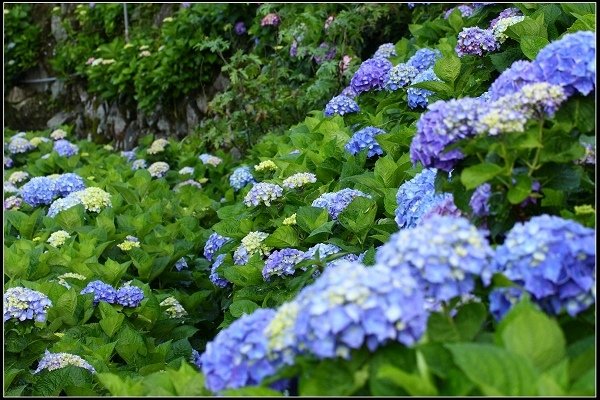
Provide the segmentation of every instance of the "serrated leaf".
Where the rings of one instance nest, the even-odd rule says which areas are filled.
[[[539,36],[525,35],[520,38],[520,46],[523,53],[526,56],[531,60],[534,60],[541,49],[545,47],[549,42],[547,38]]]
[[[305,232],[309,233],[316,229],[328,221],[328,214],[326,210],[322,208],[316,207],[311,207],[306,206],[302,207],[299,207],[296,213],[296,217],[297,225]]]
[[[400,174],[397,173],[398,167],[391,156],[387,156],[379,158],[376,162],[374,170],[374,175],[381,178],[386,188],[397,188],[399,181]]]
[[[111,338],[121,327],[125,317],[123,314],[118,314],[113,316],[107,317],[100,320],[99,323],[103,331]]]
[[[375,217],[377,213],[377,205],[375,201],[371,199],[363,197],[356,197],[351,202],[338,216],[338,220],[345,228],[354,233],[359,234],[366,231],[373,225]]]
[[[265,239],[264,244],[267,246],[278,248],[296,247],[300,245],[300,240],[294,228],[287,226],[280,226],[270,235]]]
[[[461,64],[460,60],[457,56],[453,55],[447,55],[437,61],[434,66],[434,71],[437,77],[446,83],[453,84],[459,75],[461,68]]]

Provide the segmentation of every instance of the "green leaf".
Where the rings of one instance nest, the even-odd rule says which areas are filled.
[[[530,60],[534,60],[541,49],[545,47],[549,42],[547,38],[545,37],[529,35],[521,36],[520,47],[523,52]]]
[[[458,343],[445,345],[451,352],[455,362],[471,381],[476,384],[485,396],[537,396],[537,375],[530,363],[527,359],[511,353],[504,349],[489,344],[469,343]]]
[[[525,357],[539,370],[544,371],[556,364],[565,357],[566,352],[564,336],[560,327],[556,321],[550,318],[544,313],[535,308],[530,302],[522,301],[509,312],[498,326],[496,334],[496,340],[512,353]]]
[[[23,369],[9,368],[4,371],[4,391],[6,392],[9,387],[14,379],[20,372],[24,371]]]
[[[514,47],[510,47],[503,52],[490,54],[488,56],[490,60],[498,72],[502,72],[511,66],[513,62],[522,58],[522,52],[520,48]]]
[[[349,396],[354,390],[354,375],[345,362],[338,360],[327,360],[320,362],[316,367],[304,368],[299,380],[299,396]]]
[[[126,185],[117,183],[112,183],[112,187],[116,189],[127,202],[128,203],[132,205],[140,204],[140,200],[135,192],[128,187]]]
[[[363,197],[357,197],[338,215],[338,220],[345,228],[354,233],[359,234],[369,229],[373,224],[377,211],[377,205],[374,200]]]
[[[507,198],[511,204],[519,204],[527,198],[531,192],[532,188],[532,179],[527,175],[519,175],[516,179],[516,183],[510,188],[507,194]]]
[[[596,14],[595,3],[561,3],[560,6],[566,13],[570,13],[577,17],[576,13],[581,15],[586,14]]]
[[[246,397],[246,396],[255,397],[278,397],[283,396],[282,393],[275,390],[263,387],[251,386],[247,386],[242,388],[237,389],[233,389],[223,390],[221,393],[222,396],[230,396],[237,397],[241,396]]]
[[[111,338],[121,327],[125,317],[123,314],[118,314],[113,316],[107,317],[99,321],[99,323],[103,331]]]
[[[526,16],[524,20],[516,24],[510,26],[506,29],[505,34],[510,37],[520,42],[520,38],[527,36],[534,36],[541,37],[547,39],[548,35],[546,27],[544,21],[544,15],[545,14],[541,13],[534,19],[530,17]]]
[[[399,182],[400,174],[397,173],[398,167],[390,155],[380,158],[376,161],[374,171],[374,175],[381,178],[386,188],[397,188]]]
[[[486,163],[482,163],[466,168],[462,171],[460,179],[462,183],[467,190],[473,189],[482,184],[490,180],[502,172],[502,168],[496,164]]]
[[[569,391],[570,396],[596,396],[596,371],[595,367],[589,370],[582,376],[578,380],[574,382]]]
[[[439,312],[431,313],[428,320],[427,329],[428,338],[433,342],[448,342],[471,341],[480,330],[486,318],[487,314],[485,306],[480,303],[470,303],[461,307],[454,318]]]
[[[296,213],[296,217],[297,225],[305,232],[309,233],[313,231],[328,221],[328,214],[326,210],[322,208],[305,206],[303,207],[299,207]]]
[[[577,20],[567,30],[568,33],[571,33],[579,31],[596,31],[596,14],[587,14],[578,16]]]
[[[251,231],[252,227],[252,223],[248,224],[247,220],[230,219],[221,221],[214,225],[213,225],[212,229],[217,233],[223,236],[232,238],[236,239],[240,239],[247,235]]]
[[[110,373],[97,373],[96,376],[101,385],[109,391],[112,396],[141,396],[144,394],[142,382],[140,381],[134,382],[131,378],[127,377],[121,379],[118,375]]]
[[[464,20],[463,22],[462,14],[458,8],[455,8],[452,12],[448,18],[448,22],[449,24],[454,30],[457,33],[461,31],[464,25]]]
[[[238,318],[245,314],[250,314],[259,307],[259,305],[249,300],[241,299],[243,300],[236,300],[230,305],[229,310],[232,316]]]
[[[77,321],[75,319],[75,312],[77,308],[77,293],[73,290],[69,290],[60,296],[55,305],[56,309],[60,310],[60,315],[67,324],[72,325],[76,325]]]
[[[451,55],[447,55],[437,61],[434,66],[434,71],[437,77],[441,79],[445,82],[451,84],[456,80],[460,73],[461,66],[461,62],[459,58],[453,54]]]
[[[65,230],[71,232],[85,224],[85,211],[83,205],[78,204],[75,206],[71,207],[66,210],[60,211],[53,219]]]
[[[400,369],[388,364],[389,365],[383,365],[378,369],[377,378],[387,380],[394,383],[396,385],[403,388],[412,396],[436,396],[438,393],[435,387],[430,380],[415,373],[408,373]]]
[[[436,81],[424,81],[416,83],[410,85],[410,87],[414,87],[429,90],[444,96],[450,96],[454,90],[447,83]]]
[[[143,357],[147,356],[147,349],[142,336],[137,330],[133,329],[126,324],[121,329],[116,336],[117,342],[115,349],[127,364],[134,366],[139,364]]]
[[[265,239],[264,244],[267,246],[279,248],[292,247],[296,247],[300,245],[300,240],[294,228],[287,226],[279,226],[270,236]]]

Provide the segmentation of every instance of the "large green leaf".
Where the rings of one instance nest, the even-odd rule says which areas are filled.
[[[437,312],[431,313],[428,320],[427,329],[428,338],[434,342],[448,342],[471,341],[480,330],[486,318],[487,314],[485,306],[480,303],[470,303],[461,307],[454,318],[443,313]]]
[[[356,197],[340,214],[338,217],[339,222],[348,230],[354,233],[359,234],[369,229],[373,224],[377,211],[377,205],[374,200],[363,197]]]
[[[502,168],[496,164],[486,163],[482,163],[466,168],[462,171],[460,179],[463,184],[467,190],[473,189],[482,184],[490,180],[502,172]]]
[[[300,240],[294,228],[287,226],[280,226],[264,241],[264,245],[279,248],[292,247],[296,247],[300,245]]]

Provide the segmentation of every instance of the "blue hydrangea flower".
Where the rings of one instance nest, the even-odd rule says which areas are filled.
[[[217,269],[221,266],[226,254],[221,254],[216,257],[214,262],[211,267],[209,278],[214,285],[218,287],[224,288],[229,284],[228,280],[220,276],[217,272]]]
[[[368,149],[367,155],[369,158],[374,156],[383,154],[383,151],[379,144],[374,137],[379,134],[385,133],[385,131],[381,129],[372,126],[368,126],[356,132],[345,146],[346,151],[353,155],[357,154],[364,149]]]
[[[426,167],[431,167],[449,171],[453,168],[457,161],[465,157],[459,149],[445,151],[446,147],[461,139],[474,136],[478,133],[477,126],[479,117],[487,108],[480,99],[464,97],[459,99],[452,99],[448,101],[438,101],[430,105],[427,112],[423,113],[417,123],[417,132],[412,141],[410,148],[410,155],[413,163],[421,162]]]
[[[242,166],[235,169],[229,179],[230,185],[236,191],[241,189],[250,183],[256,183],[250,169],[248,166]]]
[[[511,67],[502,72],[490,86],[489,93],[491,100],[497,100],[505,96],[518,92],[524,86],[528,84],[538,82],[542,80],[536,73],[536,69],[532,62],[520,60],[514,62]]]
[[[175,268],[179,271],[189,268],[187,262],[184,257],[181,257],[175,264]]]
[[[273,309],[258,309],[251,314],[245,315],[233,322],[230,326],[218,333],[212,341],[207,343],[205,352],[200,356],[200,365],[202,372],[206,378],[205,384],[208,389],[217,393],[223,390],[255,385],[260,384],[265,378],[274,374],[283,364],[279,358],[271,359],[267,357],[267,337],[262,333],[275,314]]]
[[[519,302],[523,294],[521,289],[514,287],[498,287],[500,288],[495,288],[490,292],[489,297],[490,307],[489,305],[490,313],[492,314],[496,321],[500,321],[509,310]]]
[[[138,159],[134,161],[133,160],[132,167],[131,165],[132,170],[146,169],[147,168],[147,164],[146,160],[142,159]]]
[[[393,65],[391,62],[384,58],[372,58],[364,61],[351,79],[350,85],[357,94],[373,90],[382,90],[388,74]]]
[[[404,63],[402,63],[393,67],[388,74],[387,79],[384,85],[384,88],[389,91],[395,91],[400,88],[410,85],[418,73],[418,70],[414,67]]]
[[[214,231],[209,237],[204,247],[204,253],[203,251],[204,256],[207,260],[212,261],[213,255],[228,241],[232,238],[221,236]]]
[[[417,50],[415,54],[406,62],[407,65],[415,68],[420,73],[432,68],[437,60],[442,57],[441,51],[437,49],[422,48],[422,49]]]
[[[359,94],[350,86],[346,86],[348,87],[344,88],[340,94],[340,95],[345,96],[351,99],[353,99]]]
[[[55,182],[51,178],[45,177],[34,177],[21,187],[21,194],[24,201],[32,207],[36,207],[42,205],[47,205],[51,203],[55,197]]]
[[[490,211],[489,199],[491,195],[491,185],[488,183],[484,183],[476,188],[474,192],[471,197],[469,204],[475,216],[481,217],[489,215]]]
[[[306,260],[315,258],[324,259],[330,255],[335,254],[341,251],[341,248],[335,245],[326,243],[320,243],[313,246],[307,250],[304,254],[304,258]]]
[[[116,299],[117,291],[110,285],[98,280],[88,283],[87,286],[79,293],[81,294],[94,293],[94,305],[98,304],[100,300],[110,303],[114,303]]]
[[[396,46],[392,43],[387,43],[380,45],[374,54],[372,58],[384,58],[388,59],[397,55],[395,47]]]
[[[135,150],[130,150],[132,151],[121,151],[120,155],[124,157],[128,161],[126,162],[131,162],[136,159],[136,154]]]
[[[23,137],[13,137],[10,141],[8,145],[8,149],[11,154],[25,153],[34,149],[36,147]]]
[[[14,163],[14,161],[9,157],[4,157],[4,167],[5,169],[9,169],[13,167]]]
[[[418,281],[428,297],[434,302],[447,301],[455,297],[470,293],[474,289],[476,277],[480,277],[485,285],[489,285],[494,270],[491,263],[493,252],[485,236],[485,232],[479,230],[463,217],[445,216],[434,216],[414,228],[404,229],[392,235],[387,243],[378,248],[376,254],[376,262],[394,269],[408,268]]]
[[[116,303],[121,305],[125,307],[130,307],[134,308],[139,306],[144,298],[143,290],[138,287],[134,286],[125,285],[116,291],[115,299]]]
[[[60,198],[55,200],[50,206],[47,213],[47,217],[54,217],[60,212],[82,203],[78,196],[75,196],[71,194],[64,198]]]
[[[435,188],[436,169],[425,169],[411,179],[405,182],[399,187],[396,197],[397,203],[397,207],[395,211],[395,220],[400,228],[408,228],[415,227],[424,214],[425,214],[436,205],[444,201],[451,194],[445,193],[436,193]]]
[[[283,188],[276,184],[264,182],[261,182],[254,185],[247,194],[244,199],[244,204],[249,207],[252,206],[257,206],[262,203],[267,207],[271,205],[271,202],[283,196]]]
[[[325,42],[322,42],[319,46],[312,59],[318,64],[322,64],[324,61],[328,61],[334,58],[337,51],[335,46]]]
[[[596,69],[596,36],[594,32],[586,31],[580,31],[564,35],[561,39],[554,41],[541,49],[533,63],[536,75],[543,81],[556,85],[562,86],[568,97],[577,92],[583,95],[587,95],[595,89]]]
[[[326,208],[331,218],[335,220],[339,215],[350,203],[355,197],[362,197],[371,198],[371,196],[358,190],[346,188],[337,192],[325,193],[320,196],[312,202],[312,207],[317,207]]]
[[[418,221],[418,224],[421,224],[428,220],[434,216],[451,216],[458,217],[462,216],[462,212],[457,207],[454,202],[453,195],[450,193],[444,197],[441,201],[434,205],[426,212],[423,215]]]
[[[500,46],[496,39],[492,30],[488,29],[482,29],[478,27],[468,27],[463,29],[458,35],[457,44],[455,50],[458,56],[462,57],[465,55],[476,55],[480,57],[489,52],[497,50]]]
[[[360,111],[358,104],[351,98],[344,95],[340,95],[332,98],[327,104],[325,108],[324,115],[327,116],[332,116],[336,114],[343,116],[343,115]]]
[[[490,28],[494,28],[498,22],[502,19],[518,16],[522,15],[520,10],[517,8],[512,7],[504,10],[495,18],[490,22]]]
[[[21,321],[30,320],[34,320],[37,322],[42,322],[46,321],[47,315],[47,309],[52,306],[52,303],[46,295],[40,292],[24,287],[14,287],[6,290],[3,296],[3,310],[4,322],[13,319]]]
[[[74,366],[85,369],[93,373],[96,372],[95,368],[82,358],[76,355],[68,353],[50,353],[47,349],[44,355],[33,374],[36,374],[40,372],[44,369],[50,371],[66,367],[67,366]]]
[[[55,193],[60,197],[65,197],[72,193],[86,188],[83,178],[78,175],[74,173],[66,173],[61,175],[54,181],[55,185]]]
[[[510,279],[525,288],[544,309],[553,314],[558,314],[565,309],[572,317],[596,302],[593,293],[595,289],[595,231],[571,220],[566,220],[556,216],[543,215],[534,217],[526,223],[517,223],[507,234],[504,243],[497,247],[494,260],[496,267]]]
[[[412,86],[407,89],[407,102],[410,108],[423,107],[427,107],[428,103],[428,97],[433,93],[429,90],[413,87]],[[441,81],[434,73],[433,69],[429,69],[419,73],[413,80],[412,84],[428,81]]]
[[[272,276],[294,275],[295,265],[303,260],[304,252],[291,248],[285,248],[278,251],[274,251],[266,260],[262,273],[264,280],[269,281]]]
[[[444,19],[448,19],[451,13],[457,8],[460,12],[461,16],[465,18],[469,17],[473,14],[474,10],[471,6],[465,5],[459,5],[459,6],[451,8],[444,13]]]
[[[239,245],[236,249],[233,254],[233,260],[235,265],[243,265],[247,264],[250,255],[249,254],[248,250],[243,245]]]
[[[67,140],[61,139],[54,142],[54,149],[58,154],[60,156],[66,157],[70,157],[78,153],[79,150],[77,145],[71,143]]]

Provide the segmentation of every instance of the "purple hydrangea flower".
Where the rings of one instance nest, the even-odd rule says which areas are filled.
[[[514,282],[524,287],[543,308],[550,313],[558,314],[565,309],[572,317],[596,302],[594,293],[596,280],[595,275],[595,231],[571,220],[566,220],[556,216],[542,215],[534,217],[526,223],[517,223],[507,234],[504,243],[496,249],[494,261],[497,269]]]
[[[410,85],[418,73],[418,70],[414,67],[404,63],[402,63],[393,67],[388,74],[387,79],[384,85],[385,89],[389,91],[394,91],[400,88]]]
[[[443,193],[436,193],[434,184],[437,172],[437,169],[425,169],[412,179],[405,182],[399,187],[396,197],[397,201],[397,207],[395,211],[395,220],[400,228],[408,228],[415,227],[421,218],[436,205],[444,201],[451,194]]]
[[[392,235],[387,243],[378,248],[376,255],[376,262],[387,266],[395,270],[399,269],[408,268],[424,290],[428,298],[432,299],[434,303],[441,301],[447,301],[455,297],[470,293],[474,289],[476,277],[480,277],[485,285],[489,285],[494,271],[491,263],[493,252],[485,236],[485,232],[479,230],[463,217],[445,216],[434,216],[415,228],[404,229]]]
[[[51,178],[45,177],[35,177],[22,186],[21,193],[24,201],[32,207],[36,207],[42,205],[47,205],[51,203],[55,197],[55,182]]]
[[[247,166],[242,166],[235,169],[229,179],[230,185],[236,191],[240,190],[248,184],[256,182],[253,176],[249,167]]]
[[[175,264],[175,268],[179,271],[189,268],[187,262],[184,257],[181,257]]]
[[[595,89],[596,69],[596,37],[594,32],[586,31],[580,31],[564,35],[561,39],[554,41],[541,49],[533,63],[536,75],[543,81],[556,85],[562,86],[568,97],[577,92],[583,95],[587,95]]]
[[[396,46],[392,43],[387,43],[380,45],[374,54],[372,58],[384,58],[388,59],[397,55],[395,47]]]
[[[517,8],[508,8],[504,10],[499,14],[499,15],[490,22],[490,28],[494,28],[498,22],[502,19],[518,16],[522,15],[520,10]]]
[[[17,196],[8,196],[4,201],[3,205],[5,210],[16,209],[20,208],[23,202],[22,198]]]
[[[25,137],[13,137],[10,141],[8,147],[9,153],[14,154],[25,153],[34,149],[36,147],[28,141]]]
[[[418,73],[425,71],[433,67],[435,63],[442,55],[440,50],[436,49],[423,48],[418,50],[406,63],[406,65],[411,66],[417,69]]]
[[[36,374],[40,372],[44,369],[50,371],[66,367],[70,365],[86,369],[92,373],[96,372],[95,368],[82,358],[76,355],[68,353],[50,353],[47,349],[44,355],[33,374]]]
[[[66,173],[61,175],[54,181],[55,185],[55,193],[60,197],[65,197],[74,192],[82,190],[86,188],[86,186],[83,180],[79,175],[72,173]]]
[[[265,182],[261,182],[254,185],[249,191],[244,199],[244,204],[249,207],[252,206],[257,206],[262,203],[267,206],[271,206],[271,202],[283,196],[283,189],[280,185]]]
[[[295,40],[294,39],[290,47],[289,53],[290,57],[295,57],[297,56],[298,48],[298,42]]]
[[[496,321],[500,321],[509,310],[519,302],[523,294],[521,289],[514,287],[498,287],[500,288],[495,288],[490,292],[489,297],[490,307],[489,305],[490,313],[492,314]]]
[[[136,159],[136,154],[134,150],[130,150],[132,151],[121,151],[120,155],[126,158],[127,162],[131,162]]]
[[[351,98],[344,95],[340,95],[332,98],[327,104],[325,108],[324,115],[327,116],[332,116],[336,114],[343,116],[343,115],[360,111],[358,104]]]
[[[491,195],[491,185],[488,183],[484,183],[476,188],[470,200],[469,204],[475,216],[481,217],[489,215],[490,210],[489,199]]]
[[[429,220],[434,216],[449,216],[458,217],[462,216],[462,212],[457,207],[454,202],[453,194],[448,194],[438,203],[434,205],[426,212],[423,215],[418,221],[419,225]]]
[[[71,143],[67,140],[61,139],[54,142],[54,149],[58,154],[60,156],[66,157],[70,157],[78,153],[79,149],[77,145]]]
[[[281,18],[275,13],[268,13],[261,21],[261,26],[278,26],[281,22]]]
[[[370,126],[362,129],[356,132],[345,146],[346,151],[353,155],[357,154],[364,149],[368,149],[367,155],[369,158],[374,156],[383,154],[383,151],[379,144],[375,139],[375,136],[379,134],[385,133],[385,130]]]
[[[412,86],[407,89],[407,102],[410,108],[423,107],[427,107],[428,103],[428,97],[433,93],[429,90],[420,88],[412,87]],[[411,84],[414,84],[427,81],[441,81],[434,73],[433,69],[429,69],[419,73],[413,80]]]
[[[320,44],[316,53],[313,57],[313,59],[317,64],[321,64],[325,61],[328,61],[334,58],[337,51],[335,46],[325,42]]]
[[[207,343],[205,352],[200,356],[200,365],[202,372],[206,378],[205,384],[208,389],[217,393],[225,389],[231,389],[260,384],[265,378],[274,374],[283,364],[281,359],[267,357],[267,338],[263,332],[276,313],[271,309],[258,309],[251,314],[245,315],[233,322],[230,326],[218,333],[212,341]]]
[[[427,112],[423,113],[417,123],[417,130],[410,147],[410,155],[413,163],[421,162],[426,167],[432,167],[450,171],[458,161],[464,157],[463,153],[458,149],[453,149],[445,152],[446,147],[462,139],[475,136],[478,132],[476,128],[479,117],[486,108],[484,104],[480,99],[466,97],[447,101],[438,101],[430,105]]]
[[[40,292],[24,287],[14,287],[6,290],[3,296],[3,308],[4,322],[13,319],[21,321],[30,320],[34,320],[37,322],[45,322],[47,317],[46,312],[48,308],[52,306],[52,303],[46,295]]]
[[[372,58],[364,61],[351,79],[350,85],[358,94],[373,90],[379,90],[383,89],[388,74],[393,65],[391,62],[384,58]]]
[[[144,298],[143,290],[138,287],[134,286],[125,285],[116,291],[115,299],[116,303],[121,305],[125,307],[130,307],[134,308],[139,306]]]
[[[4,157],[4,167],[5,169],[9,169],[13,167],[14,163],[12,159],[9,157]]]
[[[247,29],[244,22],[243,21],[239,21],[238,23],[237,21],[234,27],[234,30],[237,35],[240,36],[246,33],[247,31]]]
[[[351,99],[355,98],[358,95],[351,86],[347,86],[349,87],[344,88],[340,94],[341,96],[345,96]]]
[[[358,190],[346,188],[336,192],[326,193],[320,196],[312,202],[312,207],[317,207],[326,208],[331,218],[335,220],[339,215],[350,203],[355,197],[362,197],[371,198],[371,196]]]
[[[466,18],[471,16],[473,14],[474,10],[473,8],[467,5],[459,5],[459,6],[451,8],[444,13],[444,19],[448,19],[451,13],[457,8],[460,12],[462,17]]]
[[[94,293],[94,305],[97,305],[100,301],[104,301],[110,303],[114,303],[117,295],[117,291],[110,285],[98,280],[88,283],[87,286],[79,293],[81,294]]]
[[[233,260],[235,265],[244,265],[248,263],[249,257],[250,256],[248,251],[245,246],[241,245],[236,248],[236,249],[233,254]]]
[[[491,100],[497,100],[507,95],[518,92],[525,85],[541,81],[541,78],[536,74],[536,70],[532,62],[519,60],[514,62],[511,67],[505,70],[490,86],[489,93]]]
[[[497,50],[500,46],[495,37],[492,30],[488,29],[482,29],[478,27],[468,27],[463,29],[458,35],[458,41],[455,49],[458,56],[462,57],[465,55],[477,55],[481,57],[486,53]]]
[[[295,265],[303,260],[304,252],[291,248],[285,248],[278,251],[274,251],[266,260],[262,273],[264,280],[269,281],[272,276],[294,275]]]
[[[225,257],[225,254],[221,254],[216,257],[214,262],[211,267],[209,278],[210,280],[215,286],[223,288],[229,284],[228,280],[222,277],[217,273],[217,269],[221,266],[223,261]]]
[[[228,241],[232,238],[222,236],[214,232],[209,237],[204,247],[204,256],[207,260],[212,261],[213,255]]]

